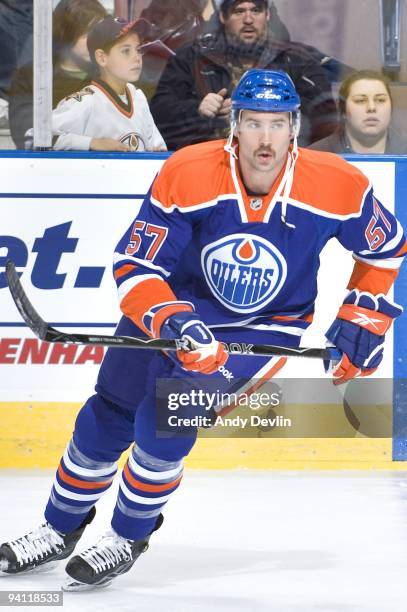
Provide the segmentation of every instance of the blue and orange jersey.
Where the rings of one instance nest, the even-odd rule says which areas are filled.
[[[406,241],[400,223],[376,198],[368,178],[359,170],[334,154],[301,149],[293,167],[291,154],[268,195],[254,196],[247,193],[240,175],[237,156],[225,150],[223,141],[211,141],[182,149],[171,156],[162,167],[142,205],[138,215],[120,241],[115,252],[114,269],[122,311],[145,331],[150,332],[148,314],[159,304],[172,304],[175,300],[193,304],[205,323],[217,327],[280,325],[301,330],[307,326],[312,318],[316,296],[320,253],[330,239],[335,238],[354,255],[355,264],[349,287],[385,295],[393,283],[406,250]]]

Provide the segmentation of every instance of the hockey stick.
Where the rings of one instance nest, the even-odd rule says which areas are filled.
[[[47,342],[56,343],[95,345],[114,347],[163,350],[169,351],[181,349],[187,350],[191,347],[182,340],[148,339],[125,336],[113,336],[64,333],[54,328],[44,321],[32,305],[23,288],[13,261],[8,260],[6,264],[6,275],[9,288],[13,299],[23,319],[38,338]],[[336,349],[306,348],[288,348],[279,346],[233,342],[223,344],[229,354],[236,354],[256,356],[294,356],[323,359],[327,360],[340,360],[340,354]]]

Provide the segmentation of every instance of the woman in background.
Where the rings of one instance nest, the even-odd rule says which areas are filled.
[[[388,79],[378,72],[367,70],[352,72],[340,85],[339,96],[340,125],[336,131],[327,137],[312,144],[309,148],[322,151],[328,151],[336,153],[375,154],[407,154],[407,142],[391,126],[393,102]]]

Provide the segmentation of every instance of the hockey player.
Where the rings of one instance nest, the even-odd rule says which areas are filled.
[[[233,94],[230,140],[198,144],[178,151],[164,164],[136,218],[119,243],[114,258],[114,270],[123,316],[116,333],[183,339],[189,346],[171,357],[128,349],[109,349],[99,374],[95,393],[79,411],[73,436],[60,463],[45,512],[46,521],[38,530],[0,546],[0,567],[6,574],[17,574],[69,556],[94,513],[94,505],[113,480],[121,453],[135,443],[124,468],[110,531],[95,544],[68,561],[66,590],[84,590],[109,584],[114,577],[129,570],[162,522],[162,508],[181,483],[183,460],[195,444],[196,428],[181,425],[168,436],[156,436],[155,383],[159,377],[199,385],[202,378],[223,386],[227,355],[220,341],[263,342],[296,347],[313,316],[320,251],[333,236],[355,256],[355,267],[348,286],[349,292],[326,337],[344,353],[332,372],[336,383],[371,374],[381,362],[385,333],[402,309],[387,298],[407,246],[400,224],[374,196],[368,180],[363,173],[333,154],[297,149],[297,137],[300,126],[300,101],[291,80],[285,73],[252,69],[243,76]],[[253,380],[252,389],[270,379],[285,364],[285,358],[230,356],[227,365],[229,375]]]
[[[139,79],[142,67],[142,53],[138,22],[125,23],[110,16],[97,23],[88,35],[87,43],[90,55],[95,71],[99,76],[92,81],[90,85],[62,100],[52,114],[52,126],[54,138],[54,150],[83,150],[128,152],[135,151],[166,151],[166,145],[154,122],[144,93],[132,84]],[[33,128],[27,132],[27,148],[31,148],[33,140]]]

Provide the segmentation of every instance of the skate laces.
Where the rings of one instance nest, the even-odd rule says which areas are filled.
[[[133,554],[130,541],[120,536],[113,531],[109,531],[93,546],[78,555],[89,564],[96,573],[100,573],[105,570],[113,567],[118,563],[132,560]]]
[[[13,550],[19,564],[22,565],[31,561],[42,558],[49,553],[58,552],[66,545],[63,538],[50,524],[46,523],[35,530],[24,536],[8,543],[9,547]]]

